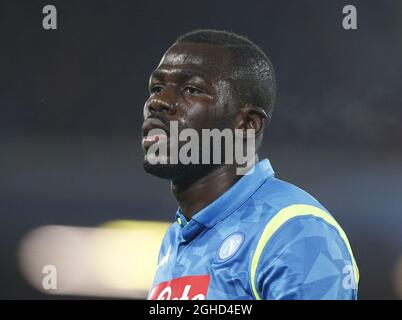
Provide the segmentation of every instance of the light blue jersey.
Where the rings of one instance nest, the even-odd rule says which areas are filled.
[[[359,274],[348,240],[344,232],[327,210],[313,197],[296,186],[275,178],[274,173],[269,161],[265,159],[256,164],[252,173],[244,176],[226,192],[212,203],[197,213],[187,222],[180,209],[176,212],[176,220],[169,228],[163,240],[159,254],[157,270],[152,287],[148,295],[148,299],[356,299]]]

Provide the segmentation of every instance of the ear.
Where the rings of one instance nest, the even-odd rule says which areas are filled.
[[[235,120],[236,121],[235,126],[236,129],[241,129],[245,131],[248,129],[254,129],[256,138],[262,133],[266,123],[270,122],[270,117],[263,108],[254,106],[255,105],[247,104],[240,108]]]

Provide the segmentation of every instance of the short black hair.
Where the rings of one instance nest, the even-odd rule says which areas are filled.
[[[229,49],[233,56],[232,67],[230,71],[232,79],[236,86],[235,92],[239,93],[240,100],[244,103],[249,103],[262,108],[267,112],[270,119],[274,108],[276,89],[275,71],[270,60],[261,48],[245,37],[232,32],[208,29],[199,29],[185,34],[178,38],[176,44],[187,43],[200,43],[214,45]]]

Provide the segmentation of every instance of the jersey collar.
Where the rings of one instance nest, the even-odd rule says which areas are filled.
[[[181,231],[184,241],[190,241],[193,239],[205,229],[214,227],[218,222],[224,219],[234,212],[245,202],[250,198],[265,181],[273,176],[274,172],[268,159],[264,159],[257,163],[251,171],[236,182],[233,186],[217,199],[194,215],[190,221],[187,221],[180,208],[179,207],[176,213],[176,220],[181,227]]]

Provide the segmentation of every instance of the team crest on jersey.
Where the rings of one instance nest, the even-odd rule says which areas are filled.
[[[242,244],[244,240],[245,236],[242,232],[237,232],[228,236],[222,243],[219,248],[217,252],[217,259],[220,263],[227,260],[234,256]]]
[[[203,275],[187,276],[173,279],[159,284],[154,287],[149,294],[149,300],[205,300],[207,293],[210,280],[210,276],[208,275]]]

